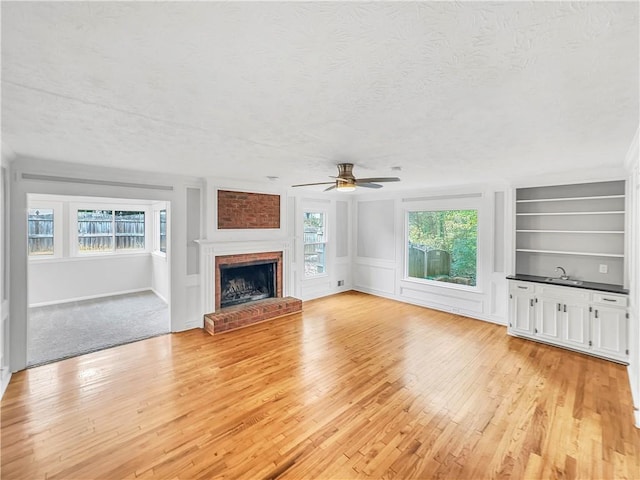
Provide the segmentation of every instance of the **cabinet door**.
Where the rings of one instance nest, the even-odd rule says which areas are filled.
[[[564,303],[563,310],[564,317],[563,322],[562,341],[567,344],[575,348],[584,349],[589,349],[590,332],[589,328],[590,322],[589,306],[579,303]]]
[[[592,327],[593,341],[592,352],[600,354],[612,358],[623,360],[627,360],[627,326],[626,309],[618,308],[596,306],[593,310],[592,315]]]
[[[534,331],[534,317],[533,313],[534,309],[534,299],[533,295],[527,294],[512,294],[511,297],[510,328],[514,333],[528,335],[533,335]]]
[[[537,336],[546,341],[550,341],[555,343],[560,341],[561,335],[561,321],[563,304],[560,300],[553,298],[539,297],[536,306],[536,332]]]

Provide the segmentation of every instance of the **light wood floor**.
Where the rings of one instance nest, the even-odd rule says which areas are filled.
[[[14,375],[2,402],[1,479],[178,478],[307,478],[311,479],[388,478],[640,478],[640,431],[633,427],[631,399],[625,367],[609,362],[507,336],[505,327],[351,292],[305,303],[304,312],[214,337],[199,330],[163,336],[39,367]]]

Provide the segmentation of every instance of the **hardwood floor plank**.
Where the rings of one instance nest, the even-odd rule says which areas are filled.
[[[213,337],[199,329],[158,337],[15,373],[1,403],[0,473],[3,479],[168,478],[194,479],[235,478],[417,479],[430,478],[640,478],[640,431],[633,426],[632,403],[624,366],[506,335],[505,327],[359,293],[349,292],[305,303],[303,312]]]

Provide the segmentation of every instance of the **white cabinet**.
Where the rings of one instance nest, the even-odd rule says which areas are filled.
[[[537,327],[534,329],[534,333],[544,340],[556,343],[561,341],[561,330],[563,313],[561,300],[554,298],[542,297],[534,299],[534,304],[536,307],[536,323]]]
[[[592,330],[592,347],[593,351],[601,355],[620,360],[625,361],[628,356],[627,344],[628,340],[628,334],[627,323],[628,315],[626,309],[626,297],[618,295],[604,295],[600,294],[595,296],[592,308],[591,316]]]
[[[534,307],[535,298],[534,291],[534,285],[526,282],[510,282],[510,329],[515,332],[521,334],[533,334],[535,326]]]
[[[565,312],[564,321],[562,325],[562,341],[573,348],[582,349],[588,349],[590,341],[590,307],[586,304],[578,302],[574,300],[564,304],[564,308]]]
[[[611,359],[624,362],[628,361],[627,340],[627,299],[626,295],[610,294],[591,290],[529,282],[510,280],[510,310],[509,333]]]

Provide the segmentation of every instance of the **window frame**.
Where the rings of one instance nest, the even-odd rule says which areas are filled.
[[[329,246],[329,222],[327,210],[322,208],[314,208],[312,207],[303,209],[301,225],[302,233],[302,250],[301,254],[302,260],[302,267],[303,271],[302,278],[305,280],[310,280],[329,276],[328,254]],[[324,245],[324,272],[312,275],[308,275],[305,267],[306,263],[305,258],[305,245],[319,245]],[[305,215],[309,213],[314,214],[323,214],[323,234],[324,242],[318,242],[306,243],[304,238],[305,234],[304,230],[305,228]]]
[[[484,222],[482,198],[479,194],[474,202],[467,199],[455,198],[444,201],[420,202],[413,205],[406,205],[404,209],[403,222],[403,229],[404,231],[402,253],[403,260],[402,281],[417,284],[428,286],[475,293],[481,293],[484,265],[481,258],[482,238],[482,223]],[[431,212],[454,211],[457,210],[475,210],[477,214],[476,241],[476,284],[472,286],[468,285],[452,283],[409,276],[409,214],[413,212]]]
[[[27,249],[27,257],[29,262],[39,262],[62,258],[63,254],[63,209],[62,204],[58,202],[40,201],[28,202],[26,215],[27,219],[27,229],[26,233]],[[29,241],[29,211],[43,209],[53,210],[53,254],[49,255],[30,255],[28,243]]]
[[[112,203],[106,204],[72,203],[69,207],[69,227],[70,231],[69,240],[69,251],[70,257],[87,258],[102,256],[114,256],[138,254],[151,252],[150,242],[151,238],[150,233],[151,230],[150,209],[148,205],[137,205]],[[79,246],[78,219],[78,212],[81,210],[99,210],[112,212],[112,220],[113,230],[110,237],[113,238],[112,249],[108,251],[85,252],[80,250]],[[131,212],[144,212],[144,226],[145,230],[144,239],[144,248],[128,249],[117,249],[115,213],[120,211]]]
[[[164,253],[161,249],[161,212],[165,211],[165,225],[168,225],[168,209],[165,207],[159,207],[155,206],[153,209],[153,244],[152,253],[155,255],[166,258],[167,254],[168,247],[168,233],[165,229],[165,250]]]

